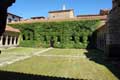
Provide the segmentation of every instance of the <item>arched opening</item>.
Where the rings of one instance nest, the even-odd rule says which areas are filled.
[[[1,37],[3,36],[0,36],[0,40],[1,42]]]
[[[12,37],[12,44],[14,44],[14,37]]]
[[[34,40],[34,30],[30,29],[25,29],[25,31],[22,37],[23,37],[23,40]]]
[[[26,40],[25,35],[22,36],[23,40]]]
[[[50,39],[50,47],[54,47],[54,38],[53,35]]]
[[[72,35],[71,37],[71,41],[75,41],[75,36]]]
[[[6,40],[6,36],[3,36],[3,40],[2,45],[5,45]]]
[[[31,35],[32,34],[28,33],[28,40],[31,40]]]
[[[9,17],[8,22],[11,23],[12,21],[11,17],[10,19]]]
[[[18,42],[18,37],[16,37],[16,45]]]
[[[60,36],[57,36],[57,42],[61,42],[61,40]]]
[[[8,45],[10,45],[10,36],[8,36]]]

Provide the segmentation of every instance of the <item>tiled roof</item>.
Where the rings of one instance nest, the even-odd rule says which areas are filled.
[[[18,17],[18,18],[22,18],[23,17],[10,13],[8,13],[8,15],[12,15]]]
[[[16,32],[20,32],[20,30],[7,25],[5,29],[5,31]]]
[[[98,31],[102,31],[101,30],[106,28],[107,26],[105,21],[101,21],[101,23],[96,30]]]

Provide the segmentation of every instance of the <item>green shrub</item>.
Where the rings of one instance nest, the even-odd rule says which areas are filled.
[[[40,45],[39,41],[31,40],[24,40],[26,41],[21,41],[20,44],[20,46],[25,47],[41,47],[41,43]]]
[[[10,24],[10,26],[12,26],[16,28],[20,29],[23,40],[20,42],[20,46],[29,47],[50,47],[50,43],[52,39],[54,42],[54,47],[57,48],[86,48],[89,42],[88,40],[88,36],[90,36],[96,29],[96,28],[98,25],[100,21],[98,20],[86,20],[84,21],[72,21],[56,22],[44,22],[30,23],[14,24]]]

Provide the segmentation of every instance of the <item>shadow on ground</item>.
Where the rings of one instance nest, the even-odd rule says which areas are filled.
[[[77,79],[69,78],[55,77],[47,76],[37,75],[29,74],[14,72],[4,71],[0,71],[0,79],[3,80],[79,80]],[[81,80],[88,80],[86,79],[78,79]]]
[[[93,61],[99,64],[103,65],[109,69],[119,80],[120,78],[120,69],[119,71],[120,67],[119,69],[120,66],[113,64],[113,61],[107,60],[106,56],[105,58],[106,54],[105,56],[104,52],[98,50],[92,49],[88,49],[88,52],[84,54],[88,57],[86,58],[88,58]]]

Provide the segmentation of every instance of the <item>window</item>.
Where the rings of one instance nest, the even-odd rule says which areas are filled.
[[[17,20],[13,20],[16,22],[17,22]]]
[[[15,17],[13,14],[12,18],[14,19]]]
[[[12,21],[12,19],[8,18],[8,22],[11,23]]]
[[[55,16],[52,17],[55,18]]]

